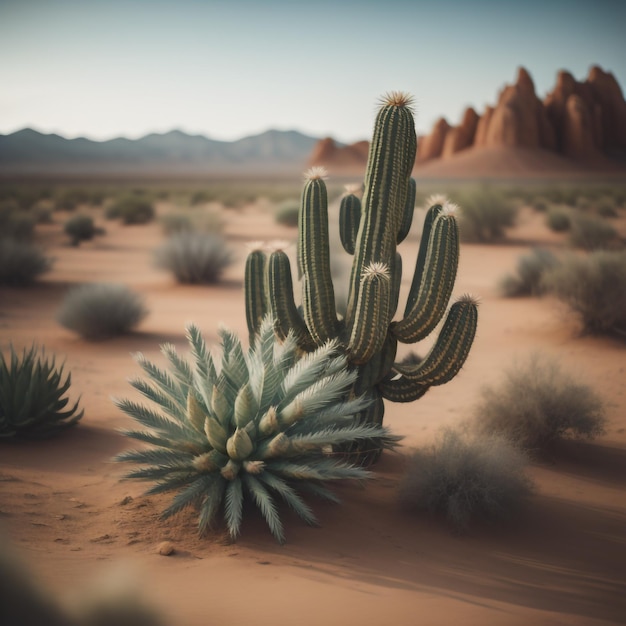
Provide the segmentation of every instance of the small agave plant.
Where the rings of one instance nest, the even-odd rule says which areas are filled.
[[[45,355],[45,351],[34,344],[28,349],[24,349],[20,356],[11,345],[8,357],[0,352],[0,439],[47,439],[76,424],[83,417],[83,411],[78,409],[79,401],[68,407],[69,400],[65,395],[71,385],[71,374],[65,375],[63,365],[57,367],[55,355]]]
[[[292,332],[282,342],[275,336],[273,320],[265,319],[250,349],[245,353],[237,336],[223,328],[220,332],[222,347],[221,364],[217,365],[196,326],[187,328],[192,363],[180,357],[171,345],[162,345],[162,351],[168,360],[170,372],[162,370],[138,354],[137,360],[150,381],[131,379],[131,385],[158,407],[155,411],[129,400],[115,400],[118,407],[149,430],[123,431],[128,437],[150,444],[150,448],[123,452],[115,459],[147,466],[128,473],[125,478],[156,481],[147,494],[178,491],[170,505],[161,515],[164,520],[191,505],[199,507],[199,531],[202,535],[223,512],[225,524],[233,540],[240,534],[245,500],[249,500],[259,508],[273,535],[281,544],[285,538],[277,502],[282,500],[308,524],[317,525],[316,517],[300,494],[305,492],[337,503],[337,498],[328,488],[328,482],[349,479],[365,479],[370,473],[333,453],[334,447],[377,437],[390,449],[399,439],[379,425],[359,423],[353,418],[369,404],[367,400],[349,394],[358,373],[347,368],[347,358],[339,353],[337,341],[330,341],[312,352],[303,355]]]

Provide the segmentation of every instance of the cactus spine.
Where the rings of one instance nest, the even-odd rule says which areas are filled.
[[[311,168],[304,188],[299,218],[298,267],[302,285],[302,307],[299,311],[294,302],[289,261],[284,252],[276,251],[261,260],[265,270],[261,276],[260,257],[249,258],[246,276],[246,311],[251,338],[257,333],[265,310],[273,316],[277,334],[284,337],[291,330],[297,338],[302,351],[310,352],[330,340],[335,340],[358,375],[349,395],[369,397],[370,405],[358,415],[362,422],[383,423],[384,401],[409,402],[421,397],[430,387],[443,384],[458,373],[466,359],[473,341],[477,324],[477,302],[465,295],[447,310],[455,281],[459,256],[459,235],[454,206],[440,199],[434,199],[425,219],[420,247],[403,318],[394,321],[399,302],[402,262],[396,248],[408,234],[412,222],[416,187],[411,175],[416,153],[416,136],[410,96],[393,91],[383,98],[376,120],[369,154],[362,201],[353,193],[349,193],[340,201],[339,230],[344,250],[354,256],[345,320],[337,316],[330,270],[327,197],[323,168]],[[416,365],[394,363],[398,342],[413,343],[422,340],[432,332],[445,315],[445,321],[435,344],[423,361]],[[374,462],[381,450],[374,443],[369,441],[371,450],[350,450],[364,464]]]

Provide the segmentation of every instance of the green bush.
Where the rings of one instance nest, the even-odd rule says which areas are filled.
[[[569,239],[570,245],[588,250],[593,250],[608,249],[619,245],[619,237],[615,228],[603,220],[580,214],[573,217],[571,225]]]
[[[617,204],[614,198],[609,196],[603,196],[597,201],[595,205],[595,209],[598,215],[605,218],[614,218],[618,216],[617,208]]]
[[[155,210],[152,202],[148,199],[139,195],[131,195],[121,198],[115,201],[106,208],[104,216],[108,219],[120,219],[125,224],[144,224],[153,220],[155,216]]]
[[[44,255],[38,248],[30,244],[9,238],[0,238],[0,284],[16,286],[23,286],[32,284],[42,274],[49,270],[51,266],[51,260]]]
[[[90,216],[82,214],[78,214],[71,217],[65,222],[64,231],[71,239],[72,245],[78,246],[83,241],[87,241],[93,239],[97,232],[93,218]]]
[[[548,250],[540,248],[536,248],[526,255],[521,256],[518,260],[515,274],[511,274],[504,276],[499,285],[500,292],[506,297],[536,296],[541,294],[546,290],[543,281],[544,274],[558,264],[558,259]]]
[[[564,232],[569,230],[571,226],[570,211],[560,208],[554,207],[548,210],[545,218],[546,224],[553,232]]]
[[[616,334],[626,338],[626,251],[596,251],[585,257],[571,256],[565,259],[545,275],[544,282],[546,289],[568,305],[580,317],[584,332]]]
[[[276,207],[275,218],[276,222],[283,225],[291,227],[297,227],[298,225],[300,206],[300,201],[291,199],[293,200],[286,200],[279,204],[277,208]]]
[[[421,511],[442,516],[458,532],[466,531],[473,521],[479,520],[499,521],[511,518],[517,513],[530,493],[531,483],[524,473],[526,461],[524,454],[501,437],[493,436],[472,439],[447,429],[438,441],[430,447],[416,452],[410,459],[406,473],[401,484],[399,496],[401,505],[408,510]]]
[[[30,349],[24,349],[20,357],[11,345],[9,358],[0,353],[0,439],[22,438],[27,439],[41,439],[48,438],[77,423],[83,415],[83,411],[78,412],[78,400],[72,407],[67,408],[69,400],[64,397],[71,384],[71,375],[64,376],[63,365],[57,367],[54,356],[49,357],[33,344]]]
[[[233,262],[233,255],[224,242],[212,233],[182,232],[172,235],[156,252],[156,258],[157,266],[173,273],[178,282],[190,284],[208,284],[218,282],[224,269]]]
[[[140,296],[123,285],[113,284],[91,284],[77,287],[69,291],[62,303],[57,316],[57,321],[66,328],[75,332],[85,339],[92,340],[101,340],[127,333],[134,329],[147,315],[147,311]]]
[[[512,202],[502,193],[490,187],[482,187],[457,194],[457,199],[461,209],[460,226],[461,240],[468,242],[477,242],[484,243],[493,242],[504,238],[506,228],[514,225],[517,210]]]
[[[530,206],[536,211],[544,213],[548,212],[549,206],[549,202],[544,198],[539,197],[534,199],[529,202]]]
[[[196,327],[187,328],[192,360],[188,361],[178,355],[172,345],[163,346],[162,350],[169,362],[169,372],[162,370],[139,355],[138,362],[149,379],[135,379],[130,383],[156,406],[154,410],[129,400],[116,401],[117,406],[147,430],[130,430],[126,435],[152,447],[122,453],[116,460],[148,466],[129,473],[126,477],[155,482],[147,493],[179,491],[161,517],[167,518],[190,506],[199,507],[199,533],[207,531],[222,513],[232,539],[239,535],[246,501],[257,506],[277,541],[284,542],[284,530],[276,500],[283,501],[308,524],[317,524],[316,517],[297,491],[336,501],[336,497],[326,486],[331,481],[367,478],[368,472],[332,454],[333,447],[376,437],[393,446],[397,440],[378,425],[357,423],[353,417],[369,403],[362,398],[347,399],[347,393],[356,378],[356,371],[348,369],[346,357],[340,354],[336,343],[328,343],[303,357],[291,332],[282,344],[276,337],[272,321],[266,318],[252,347],[246,355],[238,338],[230,331],[220,330],[222,346],[221,365],[213,358]]]
[[[521,363],[505,372],[504,380],[498,386],[485,388],[474,412],[479,433],[503,436],[516,445],[528,451],[547,451],[563,438],[595,437],[603,432],[605,420],[603,402],[589,386],[574,379],[561,369],[557,361],[535,353],[528,361]]]

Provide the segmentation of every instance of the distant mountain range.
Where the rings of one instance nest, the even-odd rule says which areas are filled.
[[[318,139],[295,131],[269,130],[258,135],[246,137],[232,142],[215,140],[199,135],[190,135],[176,129],[163,134],[150,134],[136,140],[118,138],[105,141],[95,141],[84,138],[68,139],[56,134],[44,134],[31,129],[24,129],[14,133],[0,136],[0,176],[35,174],[41,175],[72,174],[82,175],[113,174],[123,175],[148,174],[188,174],[267,171],[271,169],[280,172],[299,171],[304,168]]]

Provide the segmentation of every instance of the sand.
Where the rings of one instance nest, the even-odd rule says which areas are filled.
[[[133,424],[111,403],[111,397],[133,397],[127,379],[140,373],[130,354],[140,352],[160,363],[159,343],[170,342],[185,351],[184,326],[193,320],[212,344],[221,322],[246,338],[242,280],[247,240],[296,239],[295,230],[278,226],[262,206],[226,211],[226,236],[238,258],[220,285],[203,287],[182,286],[152,264],[152,252],[164,238],[158,224],[128,227],[106,222],[107,235],[75,248],[67,246],[59,223],[44,227],[41,241],[56,260],[53,269],[38,285],[27,289],[0,288],[0,348],[28,346],[33,340],[62,357],[72,375],[71,397],[80,396],[86,414],[78,426],[51,441],[3,445],[0,449],[0,519],[6,536],[37,581],[61,599],[114,579],[121,589],[135,589],[177,626],[217,624],[380,625],[606,625],[626,622],[626,497],[626,440],[625,347],[612,339],[579,336],[576,321],[554,299],[501,299],[495,284],[536,241],[558,247],[563,241],[546,231],[539,216],[526,210],[504,245],[463,245],[456,294],[469,292],[480,298],[479,331],[467,364],[452,383],[433,389],[413,405],[388,404],[384,423],[405,438],[398,454],[386,453],[375,468],[376,478],[361,489],[348,485],[338,489],[342,506],[312,502],[322,527],[310,528],[285,512],[287,545],[277,545],[259,517],[245,519],[241,538],[234,544],[219,530],[199,540],[192,512],[164,523],[157,520],[169,497],[142,497],[145,484],[120,480],[127,467],[110,462],[112,456],[133,444],[116,431]],[[484,383],[497,383],[504,369],[538,349],[555,357],[570,371],[590,383],[608,402],[608,432],[595,441],[565,444],[557,457],[535,463],[529,471],[537,486],[526,511],[508,527],[477,526],[464,536],[455,535],[438,520],[403,512],[397,504],[397,489],[410,450],[432,442],[442,427],[458,425],[468,419]],[[104,342],[88,343],[58,325],[53,316],[69,286],[90,281],[123,282],[144,296],[150,313],[136,333]],[[418,236],[413,232],[401,247],[408,268],[416,256]],[[158,553],[161,542],[169,541],[176,552],[166,557]],[[411,274],[405,270],[405,289]]]

